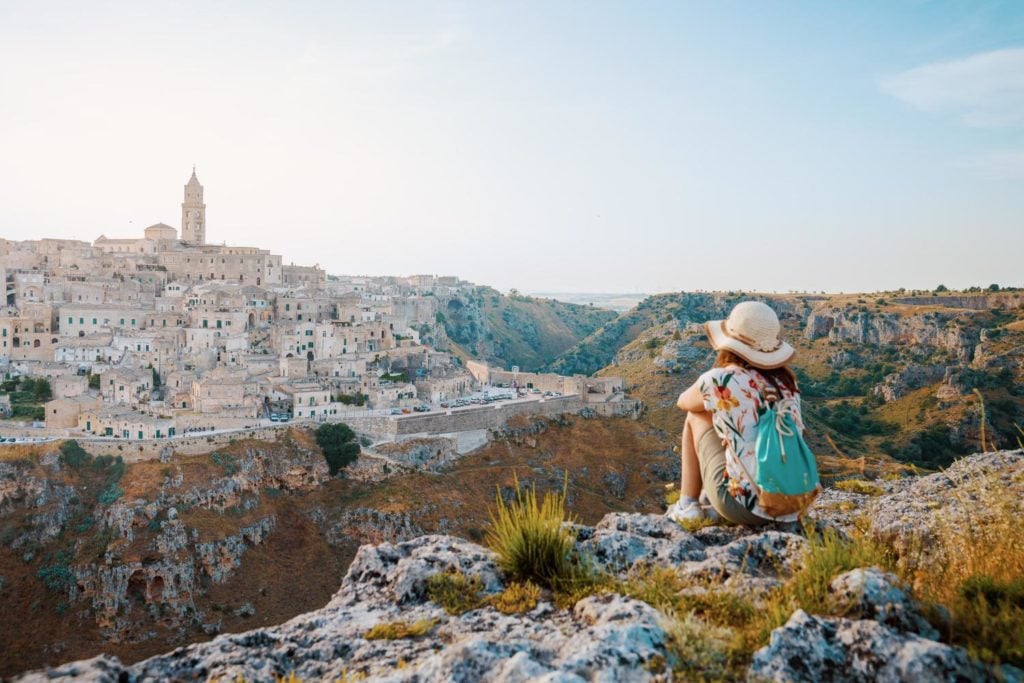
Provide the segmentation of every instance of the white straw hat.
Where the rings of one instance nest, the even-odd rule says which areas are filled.
[[[795,353],[794,349],[780,338],[781,326],[777,315],[771,307],[761,302],[753,301],[745,301],[736,305],[725,320],[708,321],[705,325],[709,340],[714,350],[729,350],[755,366],[764,369],[778,368],[788,363]]]

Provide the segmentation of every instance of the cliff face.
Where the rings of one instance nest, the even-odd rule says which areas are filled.
[[[149,462],[127,466],[117,458],[66,457],[54,451],[0,463],[0,573],[6,585],[0,593],[0,642],[12,657],[3,663],[8,672],[15,662],[59,656],[65,647],[80,652],[93,637],[125,654],[135,645],[149,651],[160,642],[184,642],[256,615],[255,602],[267,610],[264,619],[276,610],[251,593],[246,600],[221,602],[221,593],[235,589],[247,554],[268,552],[278,531],[289,534],[316,528],[314,521],[296,516],[294,507],[280,505],[283,497],[313,493],[328,480],[327,465],[319,451],[292,440],[278,445],[247,441],[207,456],[185,457],[173,463]],[[299,544],[304,552],[316,555],[315,544]]]
[[[612,587],[561,609],[545,594],[523,612],[504,613],[489,604],[453,615],[429,598],[428,585],[433,576],[455,572],[476,579],[483,597],[500,593],[508,584],[491,551],[458,538],[433,535],[402,542],[363,546],[328,606],[277,626],[224,636],[127,666],[108,656],[23,675],[18,681],[31,682],[66,676],[98,681],[187,680],[206,678],[264,681],[293,673],[303,680],[427,681],[432,680],[668,681],[677,678],[734,677],[738,672],[723,667],[729,632],[695,622],[688,633],[679,632],[680,616],[661,613],[650,598],[629,597]],[[915,600],[894,575],[865,566],[835,575],[828,586],[830,600],[843,606],[843,617],[797,610],[746,663],[748,679],[785,681],[972,680],[1021,676],[1021,671],[1008,666],[989,668],[969,658],[964,650],[944,643]],[[616,512],[592,527],[573,526],[577,549],[599,569],[625,583],[654,569],[668,570],[700,595],[717,594],[724,605],[759,600],[786,582],[801,565],[808,540],[795,528],[750,529],[712,526],[691,533],[660,516]],[[1024,473],[1024,452],[988,454],[961,461],[949,473],[882,483],[879,497],[830,490],[815,507],[822,524],[846,527],[857,517],[869,519],[874,533],[901,548],[926,542],[966,498],[957,488],[974,476],[996,473],[1019,501]],[[379,639],[368,638],[371,629],[400,622],[421,624],[421,635]]]
[[[968,318],[951,314],[929,313],[905,316],[897,313],[879,313],[861,312],[854,309],[829,312],[814,312],[809,315],[805,327],[805,337],[810,340],[826,337],[831,341],[870,345],[910,345],[948,351],[961,363],[970,363],[974,354],[974,349],[980,338],[980,330],[975,323]]]
[[[448,337],[475,356],[508,367],[517,365],[526,371],[539,370],[564,351],[616,316],[614,312],[593,307],[517,295],[506,296],[489,287],[478,287],[470,293],[442,300],[441,318]]]
[[[575,511],[590,523],[612,510],[658,510],[665,483],[678,477],[678,460],[636,421],[575,419],[515,421],[482,450],[455,460],[450,439],[417,439],[389,448],[373,462],[383,462],[390,471],[373,478],[358,468],[341,478],[328,478],[324,458],[309,433],[295,430],[277,442],[241,441],[210,454],[128,464],[97,458],[71,463],[51,444],[0,453],[0,590],[0,676],[105,652],[128,662],[221,633],[278,623],[328,601],[360,544],[399,543],[432,533],[450,533],[480,539],[498,488],[507,496],[516,477],[545,491],[568,486]]]

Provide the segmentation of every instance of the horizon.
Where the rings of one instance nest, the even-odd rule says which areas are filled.
[[[598,293],[727,290],[862,292],[1021,284],[1018,263],[1024,240],[1024,7],[1014,3],[832,6],[801,3],[769,10],[753,5],[627,7],[613,4],[523,6],[446,2],[413,7],[305,4],[303,10],[234,4],[146,8],[120,2],[86,10],[74,3],[0,7],[0,146],[0,234],[7,239],[128,237],[159,221],[178,228],[181,191],[193,163],[206,190],[209,243],[259,246],[298,264],[318,264],[331,273],[449,273],[502,290]],[[733,267],[721,268],[722,254],[739,248]]]

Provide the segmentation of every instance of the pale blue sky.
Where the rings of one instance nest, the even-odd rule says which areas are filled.
[[[1024,282],[1024,3],[938,2],[568,2],[504,3],[0,2],[0,236],[9,238],[127,236],[158,220],[179,227],[181,192],[194,162],[206,190],[209,240],[267,247],[298,263],[319,263],[333,273],[450,273],[505,289],[572,291],[657,291],[724,288],[841,291]]]

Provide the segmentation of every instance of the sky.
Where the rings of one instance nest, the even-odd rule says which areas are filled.
[[[160,221],[180,228],[182,192],[194,164],[205,191],[208,242],[264,247],[297,264],[318,264],[332,274],[450,274],[503,289],[574,292],[655,292],[704,289],[851,291],[1024,283],[1024,2],[656,2],[258,2],[0,2],[0,237],[11,239],[124,237]]]

